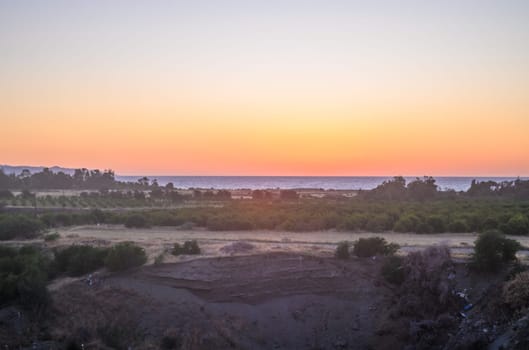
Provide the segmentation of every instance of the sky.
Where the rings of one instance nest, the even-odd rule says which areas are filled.
[[[0,164],[109,168],[123,175],[388,175],[529,176],[529,1],[456,1],[226,0],[162,1],[106,0],[50,1],[0,0]]]

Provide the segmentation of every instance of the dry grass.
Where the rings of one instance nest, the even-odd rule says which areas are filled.
[[[233,231],[217,232],[197,229],[193,230],[179,230],[172,228],[155,227],[150,229],[130,229],[117,225],[102,225],[98,226],[80,226],[58,230],[62,238],[56,244],[88,243],[93,242],[109,244],[125,241],[134,241],[145,248],[152,262],[156,256],[171,248],[174,242],[183,242],[187,240],[198,240],[205,256],[223,255],[221,248],[236,241],[243,241],[252,243],[255,247],[254,253],[276,251],[284,251],[291,252],[302,251],[317,255],[332,255],[337,243],[343,241],[354,241],[360,238],[376,236],[384,237],[387,241],[399,244],[403,253],[417,250],[436,245],[445,245],[449,247],[455,257],[461,257],[468,256],[471,252],[478,234],[431,234],[425,235],[405,233],[357,233],[332,231],[316,232],[256,231]],[[529,246],[529,237],[519,237],[515,237],[523,246]],[[524,251],[518,256],[525,259],[529,256],[529,251]],[[179,261],[188,257],[174,257],[175,261]]]

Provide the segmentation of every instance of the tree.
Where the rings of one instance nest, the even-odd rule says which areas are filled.
[[[350,255],[350,254],[349,250],[351,245],[350,242],[346,241],[341,241],[343,242],[339,242],[336,248],[335,253],[335,257],[339,259],[349,259]]]
[[[399,248],[398,244],[390,243],[388,244],[384,238],[380,237],[370,237],[368,238],[361,238],[353,244],[353,252],[356,256],[361,257],[370,257],[376,255],[393,255]]]
[[[474,253],[472,258],[473,266],[478,269],[484,271],[495,271],[502,267],[504,263],[516,260],[516,252],[522,248],[520,242],[507,238],[498,231],[488,231],[481,234],[475,242]]]
[[[433,177],[426,177],[426,175],[423,179],[417,178],[413,181],[408,184],[407,188],[409,197],[413,199],[422,201],[433,198],[437,193],[437,186]]]
[[[506,234],[513,235],[526,235],[529,231],[529,221],[526,216],[520,213],[517,213],[510,218],[507,223],[501,226],[502,231]]]
[[[401,200],[405,198],[406,194],[406,180],[401,176],[396,176],[391,180],[385,181],[374,189],[367,192],[366,196],[373,199],[394,200]]]
[[[121,271],[140,266],[147,262],[147,256],[143,248],[140,247],[131,242],[123,242],[117,244],[113,247],[109,249],[107,256],[105,260],[105,266],[111,271]]]

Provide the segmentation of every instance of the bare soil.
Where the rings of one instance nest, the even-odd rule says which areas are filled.
[[[106,276],[94,286],[89,286],[81,280],[65,285],[54,293],[54,303],[58,317],[51,327],[56,335],[87,333],[88,347],[90,338],[97,339],[98,325],[118,323],[125,325],[139,336],[127,338],[124,345],[142,348],[157,348],[164,335],[171,331],[176,332],[178,340],[187,349],[364,349],[370,346],[378,317],[388,303],[392,294],[392,287],[385,284],[379,277],[380,262],[372,259],[355,259],[347,261],[288,253],[272,253],[246,256],[199,259],[181,263],[147,267],[120,275]]]

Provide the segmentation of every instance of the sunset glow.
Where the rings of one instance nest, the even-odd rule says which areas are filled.
[[[0,1],[0,119],[1,125],[0,164],[111,168],[120,174],[223,175],[484,175],[529,176],[529,1],[447,1],[438,9],[433,2],[410,1],[398,6],[390,0],[370,2],[342,1],[153,1],[60,1],[50,2]]]

